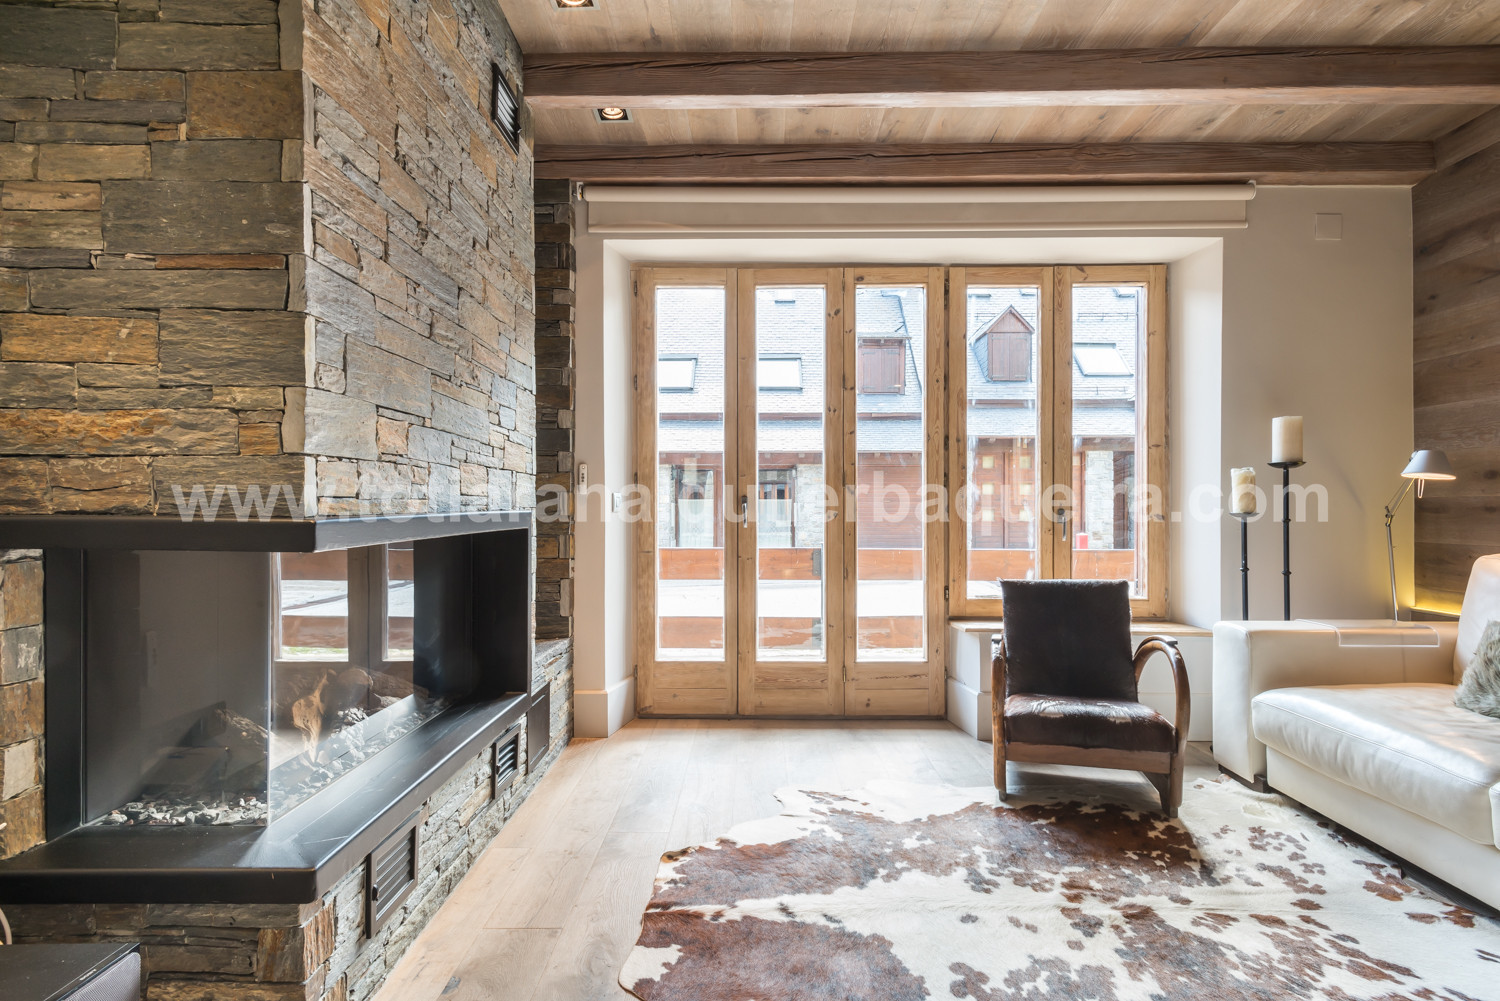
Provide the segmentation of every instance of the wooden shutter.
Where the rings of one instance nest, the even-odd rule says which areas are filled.
[[[989,378],[993,381],[1029,381],[1033,327],[1011,306],[990,325],[986,332],[989,369]]]
[[[902,342],[894,339],[867,339],[859,343],[857,370],[860,392],[869,393],[900,393],[904,388],[904,354]]]

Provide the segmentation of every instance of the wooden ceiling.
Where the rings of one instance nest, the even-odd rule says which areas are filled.
[[[595,9],[558,10],[552,0],[499,0],[525,54],[573,52],[902,51],[978,51],[1076,48],[1196,47],[1205,46],[1460,45],[1500,43],[1500,25],[1495,0],[595,0]]]
[[[1500,46],[1500,0],[594,0],[595,8],[558,9],[552,0],[498,0],[530,61],[566,68],[568,61],[611,53],[800,53],[995,52],[1110,49],[1296,48],[1339,46]],[[532,100],[539,162],[563,145],[576,166],[579,146],[771,147],[965,144],[1192,143],[1430,143],[1495,107],[1494,86],[1483,93],[1432,88],[1430,101],[1410,94],[1319,100],[1306,94],[1281,102],[1271,93],[1250,102],[1226,94],[1215,100],[1178,103],[1099,101],[1094,95],[1038,105],[1031,101],[980,101],[969,94],[882,106],[879,100],[844,101],[874,106],[675,107],[673,99],[639,100],[628,123],[600,123],[587,107],[565,107],[540,95]],[[627,67],[613,79],[636,79]]]

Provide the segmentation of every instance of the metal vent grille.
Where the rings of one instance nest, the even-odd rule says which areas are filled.
[[[410,893],[416,884],[418,865],[417,845],[418,829],[413,822],[400,830],[371,853],[367,863],[367,934],[374,935]]]
[[[492,65],[493,88],[492,103],[492,117],[496,126],[512,149],[519,150],[520,126],[520,101],[517,93],[506,81],[498,65]]]
[[[493,794],[497,797],[513,783],[519,771],[520,761],[520,728],[517,724],[493,745]]]

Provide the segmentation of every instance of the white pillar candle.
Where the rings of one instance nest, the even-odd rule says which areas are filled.
[[[1271,463],[1294,463],[1303,461],[1303,418],[1299,416],[1274,417],[1272,425],[1272,450]]]
[[[1238,515],[1254,515],[1257,511],[1256,477],[1254,467],[1231,468],[1231,513]]]

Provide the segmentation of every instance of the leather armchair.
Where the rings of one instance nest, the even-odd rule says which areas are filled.
[[[1004,628],[992,665],[994,782],[1002,800],[1008,795],[1006,765],[1009,760],[1125,769],[1143,772],[1158,790],[1164,812],[1174,817],[1180,803],[1190,710],[1190,689],[1185,664],[1174,639],[1150,635],[1131,653],[1128,585],[1122,582],[1074,581],[1003,581]],[[1173,721],[1138,701],[1137,685],[1144,666],[1158,652],[1170,658],[1177,695]]]

